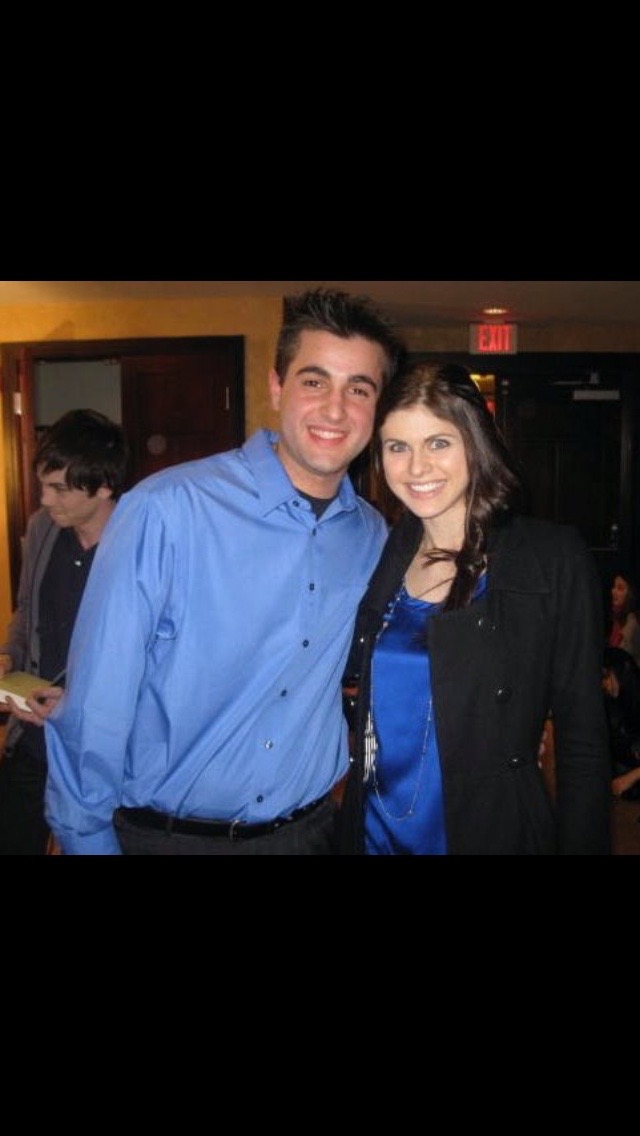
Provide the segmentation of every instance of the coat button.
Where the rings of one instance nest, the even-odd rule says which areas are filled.
[[[495,694],[496,701],[500,703],[505,703],[509,701],[512,695],[512,690],[509,686],[499,687]]]
[[[507,763],[509,767],[514,769],[519,768],[522,764],[522,759],[519,755],[514,755],[509,758]]]
[[[477,628],[482,631],[495,631],[496,626],[495,624],[488,615],[480,615],[477,620]]]

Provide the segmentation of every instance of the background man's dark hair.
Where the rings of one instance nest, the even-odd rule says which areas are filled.
[[[279,335],[276,350],[275,369],[282,383],[291,362],[297,353],[301,333],[306,330],[325,331],[342,338],[363,337],[381,346],[386,356],[384,383],[388,382],[405,358],[406,348],[396,331],[390,318],[376,307],[369,297],[352,295],[344,291],[336,291],[319,288],[285,298],[283,321]]]
[[[114,501],[118,499],[124,490],[129,454],[128,446],[122,428],[100,412],[90,409],[79,409],[69,411],[56,421],[45,433],[39,442],[33,460],[33,467],[36,472],[48,474],[57,470],[66,469],[66,483],[70,488],[83,489],[92,497],[103,486],[110,487]]]

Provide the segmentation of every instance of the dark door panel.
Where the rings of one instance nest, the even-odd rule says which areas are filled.
[[[584,393],[580,389],[564,384],[565,380],[535,379],[500,380],[504,413],[504,432],[508,444],[523,466],[530,497],[530,510],[535,515],[576,525],[591,548],[610,551],[620,523],[621,477],[621,421],[619,388],[608,388],[606,397],[595,400],[576,399],[574,395]]]
[[[131,480],[135,482],[159,469],[234,447],[242,436],[242,406],[238,393],[236,380],[238,365],[236,345],[228,341],[202,354],[150,356],[123,358],[121,371],[123,426],[132,446]]]

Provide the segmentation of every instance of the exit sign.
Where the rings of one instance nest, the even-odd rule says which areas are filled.
[[[471,354],[517,354],[517,325],[504,323],[472,323],[470,327],[470,345],[469,349]]]

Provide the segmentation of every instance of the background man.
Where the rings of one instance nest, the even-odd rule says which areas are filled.
[[[100,537],[122,491],[126,474],[127,448],[121,428],[100,413],[86,408],[65,413],[44,435],[34,456],[34,468],[40,484],[41,508],[29,519],[24,544],[17,607],[9,628],[7,642],[0,647],[0,676],[12,670],[24,670],[42,677],[42,687],[28,702],[30,710],[24,711],[10,698],[0,708],[12,711],[7,730],[4,755],[0,763],[0,855],[45,855],[50,832],[44,816],[44,794],[46,778],[46,752],[43,722],[61,696],[70,638],[75,617]]]

